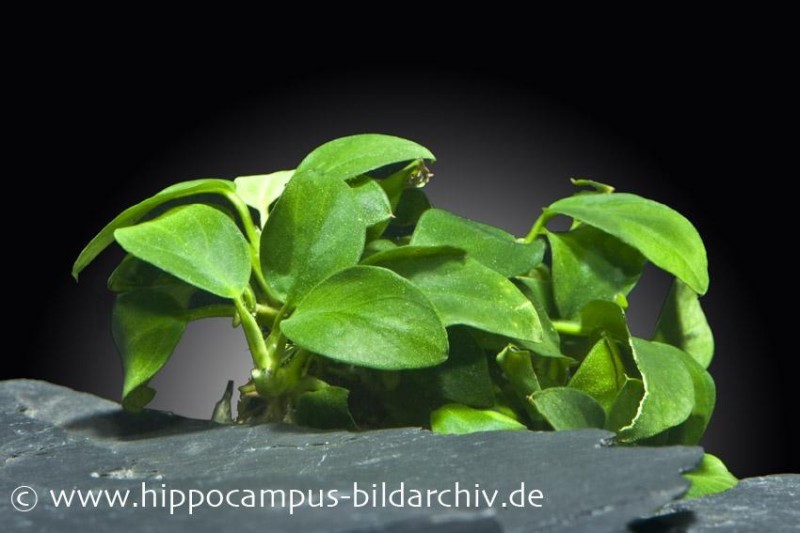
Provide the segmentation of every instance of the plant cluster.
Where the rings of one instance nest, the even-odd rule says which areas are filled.
[[[205,179],[175,184],[122,212],[87,245],[74,264],[75,277],[114,240],[128,253],[109,278],[108,287],[117,294],[113,312],[113,335],[124,365],[123,405],[132,412],[143,408],[156,394],[147,384],[168,360],[189,321],[210,317],[230,317],[245,335],[255,365],[248,381],[239,388],[238,421],[247,423],[282,421],[320,428],[370,428],[419,424],[445,434],[488,430],[604,428],[615,432],[619,443],[657,445],[699,443],[716,403],[714,382],[707,371],[715,344],[698,299],[708,289],[707,256],[699,233],[685,217],[665,205],[588,180],[573,180],[582,190],[545,207],[527,235],[519,239],[503,230],[432,207],[421,187],[430,179],[431,152],[412,141],[371,133],[336,139],[314,150],[293,170],[227,180]],[[648,261],[675,277],[651,339],[632,337],[626,322],[627,300]],[[731,476],[717,459],[709,455],[694,474],[696,494],[731,486]],[[546,224],[556,216],[570,217],[569,231],[549,231]],[[231,410],[222,408],[216,417],[228,418]]]

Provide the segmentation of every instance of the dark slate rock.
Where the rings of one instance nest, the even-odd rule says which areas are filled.
[[[659,522],[657,531],[666,529],[662,526],[674,520],[676,516],[685,520],[685,528],[679,530],[699,533],[731,531],[740,532],[767,532],[800,531],[800,474],[784,474],[744,479],[734,488],[726,492],[697,499],[676,502],[666,507],[664,514],[653,521]]]
[[[43,382],[17,380],[0,383],[0,455],[5,460],[0,470],[0,523],[5,531],[114,531],[142,530],[212,532],[227,530],[293,531],[484,532],[513,531],[624,531],[633,520],[647,516],[684,493],[688,484],[679,474],[695,466],[702,455],[699,447],[619,448],[609,446],[610,433],[597,430],[569,432],[491,432],[461,436],[444,436],[413,428],[362,432],[317,432],[286,425],[256,426],[223,426],[150,410],[138,416],[123,413],[116,403]],[[320,491],[339,490],[339,505],[327,508],[298,507],[291,516],[286,508],[200,507],[189,516],[186,504],[170,514],[169,509],[152,508],[152,498],[161,498],[162,490],[167,498],[171,489],[209,491],[293,489],[317,496]],[[499,490],[498,502],[493,507],[353,508],[354,483],[368,490],[385,482],[389,492],[404,483],[405,489],[451,489],[457,481],[462,488]],[[55,508],[49,490],[131,489],[130,502],[139,502],[142,483],[150,490],[148,507]],[[498,505],[524,482],[527,491],[538,489],[543,493],[542,508],[517,509]],[[15,512],[8,499],[18,485],[28,485],[39,493],[39,505],[30,512]]]

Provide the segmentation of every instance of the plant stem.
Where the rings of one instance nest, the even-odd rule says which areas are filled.
[[[256,306],[256,316],[257,320],[263,320],[269,324],[272,325],[277,317],[279,310],[267,304],[257,303]]]
[[[551,322],[558,333],[569,335],[577,336],[581,336],[585,335],[585,333],[580,322],[573,321],[559,320],[555,320]]]
[[[264,338],[263,334],[255,318],[247,308],[241,297],[235,297],[234,303],[238,312],[254,364],[259,369],[271,369],[270,364],[270,358]]]
[[[230,192],[225,195],[233,205],[237,212],[242,222],[249,245],[251,258],[251,263],[253,272],[260,289],[263,291],[270,304],[275,305],[280,301],[269,286],[263,273],[260,260],[260,237],[254,223],[248,206],[233,192]]]
[[[236,311],[236,308],[228,304],[215,304],[191,310],[192,311],[187,312],[185,316],[188,321],[192,321],[206,318],[229,317],[233,317]]]
[[[255,225],[250,214],[249,208],[234,192],[227,192],[226,196],[236,210],[242,222],[247,239],[252,247],[257,253],[260,242]]]
[[[525,237],[519,240],[525,243],[529,244],[541,233],[542,233],[545,228],[546,224],[554,215],[546,210],[544,210],[542,214],[538,217],[531,229]]]

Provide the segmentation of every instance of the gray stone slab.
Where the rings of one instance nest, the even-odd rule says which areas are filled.
[[[800,474],[785,474],[744,479],[732,489],[723,493],[696,499],[677,502],[670,504],[659,518],[653,520],[651,524],[644,523],[643,531],[663,531],[668,523],[683,523],[683,531],[702,533],[709,532],[800,532]]]
[[[286,425],[224,426],[153,411],[136,416],[122,412],[117,404],[45,382],[14,380],[0,383],[0,458],[0,522],[14,531],[117,531],[144,530],[205,532],[227,530],[343,532],[347,531],[436,532],[559,531],[623,531],[634,519],[646,517],[684,493],[688,484],[679,474],[693,467],[701,457],[701,449],[692,447],[648,448],[609,447],[611,433],[595,430],[568,432],[490,432],[461,436],[439,435],[413,428],[360,432],[317,432]],[[260,491],[270,489],[295,490],[317,503],[320,490],[323,504],[334,503],[325,491],[337,490],[338,505],[324,508],[302,505],[290,514],[287,508],[199,507],[190,515],[186,504],[173,510],[153,507],[155,501],[175,490],[234,491],[234,501],[253,489],[257,505]],[[131,491],[127,507],[66,508],[54,506],[49,491],[114,489]],[[426,491],[454,489],[457,482],[462,492],[460,509],[436,505],[399,508],[381,504],[381,494],[402,488],[407,499],[416,490]],[[29,512],[17,512],[10,503],[11,494],[19,485],[28,485],[39,494],[38,506]],[[526,491],[541,490],[541,507],[514,508],[508,497],[524,483]],[[359,490],[377,490],[375,504],[355,508],[356,484]],[[498,492],[494,505],[474,504],[475,484],[481,489]],[[443,502],[453,504],[453,493],[447,494]],[[150,491],[142,497],[142,483]],[[29,493],[20,503],[31,502]]]

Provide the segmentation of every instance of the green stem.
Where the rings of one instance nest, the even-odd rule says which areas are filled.
[[[253,259],[252,264],[253,272],[258,286],[263,293],[270,305],[277,306],[281,303],[279,298],[271,289],[268,284],[261,268],[260,259],[257,254],[259,252],[255,252],[256,255],[250,254]]]
[[[259,323],[265,322],[272,325],[277,317],[279,312],[279,310],[267,304],[257,303],[256,306],[256,317]]]
[[[585,333],[580,322],[573,321],[559,320],[555,320],[551,322],[558,333],[575,336],[584,336]]]
[[[307,364],[312,353],[302,348],[298,348],[293,357],[285,367],[288,379],[293,382],[299,381],[304,375],[307,369]]]
[[[538,235],[543,232],[547,223],[554,215],[551,213],[545,210],[535,222],[531,229],[525,237],[520,240],[525,243],[529,243],[533,242]]]
[[[249,207],[234,192],[230,192],[225,195],[236,210],[242,222],[249,245],[251,258],[252,269],[258,285],[272,305],[276,305],[280,300],[272,290],[267,282],[262,270],[260,258],[260,238],[250,213]]]
[[[261,330],[255,318],[247,308],[241,297],[235,297],[234,303],[238,312],[254,364],[259,369],[268,369],[270,364],[270,359],[266,344]]]
[[[251,246],[257,253],[260,242],[255,225],[250,214],[249,208],[239,196],[232,192],[227,192],[226,196],[236,210],[241,220],[248,240]]]
[[[276,370],[279,367],[285,351],[286,338],[282,333],[279,326],[273,328],[266,340],[267,358],[268,364],[265,368],[272,371]]]
[[[236,311],[236,308],[228,304],[215,304],[188,311],[185,316],[186,320],[191,321],[207,318],[228,317],[233,317]]]

